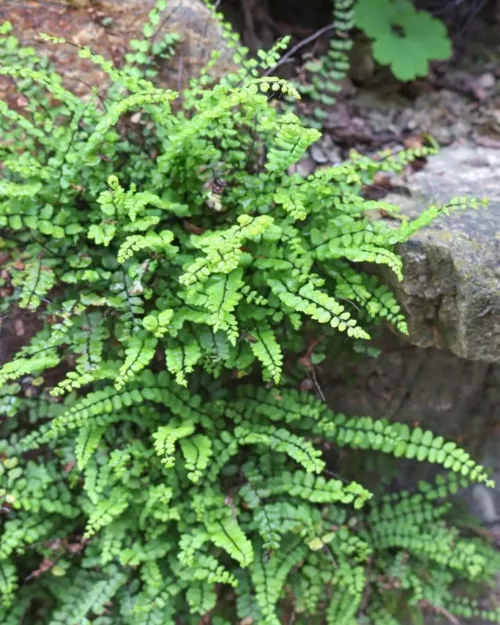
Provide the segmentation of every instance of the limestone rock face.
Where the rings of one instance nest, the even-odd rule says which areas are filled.
[[[76,49],[67,45],[56,45],[40,41],[39,32],[65,38],[78,44],[90,47],[92,51],[112,60],[118,65],[127,49],[128,40],[142,37],[142,29],[150,10],[155,6],[155,0],[62,0],[56,2],[29,1],[15,2],[5,0],[0,3],[0,21],[9,20],[13,25],[15,35],[26,45],[33,45],[42,54],[49,56],[54,62],[73,92],[87,93],[90,85],[99,87],[106,83],[107,77],[90,62],[79,58]],[[163,69],[160,76],[163,85],[174,90],[187,85],[190,76],[195,75],[206,62],[212,50],[222,51],[216,71],[221,75],[227,72],[231,66],[231,52],[222,37],[222,30],[201,0],[171,0],[158,27],[158,37],[170,31],[179,34],[182,40],[178,48],[178,53]],[[0,83],[0,94],[6,86]]]
[[[491,363],[500,361],[500,150],[466,144],[456,144],[442,150],[438,156],[431,157],[425,168],[411,176],[408,182],[410,196],[392,194],[385,199],[400,206],[405,214],[415,217],[432,202],[446,202],[455,196],[489,197],[489,207],[477,211],[469,209],[441,219],[415,235],[399,249],[404,261],[404,282],[394,285],[408,318],[411,342],[417,346],[445,348],[461,358]]]

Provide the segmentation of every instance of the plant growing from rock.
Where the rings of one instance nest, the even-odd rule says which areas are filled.
[[[18,44],[4,23],[0,48],[0,74],[15,83],[27,103],[21,111],[0,102],[1,136],[0,226],[8,259],[2,269],[5,313],[15,314],[14,307],[37,312],[42,329],[0,368],[0,400],[3,434],[0,446],[1,529],[0,534],[0,621],[5,625],[212,623],[356,623],[393,624],[407,608],[416,613],[423,609],[499,618],[472,599],[456,598],[456,585],[488,582],[497,567],[494,552],[483,539],[462,536],[450,513],[449,495],[469,481],[490,483],[486,472],[460,447],[420,428],[335,413],[313,395],[296,390],[296,377],[323,359],[333,344],[366,341],[372,324],[385,321],[405,333],[405,321],[391,291],[359,268],[369,263],[387,265],[401,278],[402,266],[394,247],[438,216],[477,203],[462,198],[427,210],[420,218],[393,226],[367,218],[366,211],[395,207],[363,200],[360,188],[382,169],[397,169],[427,149],[372,158],[358,157],[305,178],[287,172],[320,135],[291,113],[279,114],[271,95],[299,95],[291,83],[258,75],[275,64],[281,45],[253,60],[238,46],[239,69],[214,85],[209,72],[217,56],[183,94],[155,87],[149,47],[131,45],[137,53],[120,69],[81,46],[75,52],[99,65],[113,82],[111,88],[81,100],[65,88],[60,77]],[[333,448],[376,465],[382,456],[435,463],[449,471],[433,484],[421,484],[412,492],[383,493],[390,472],[369,490],[367,474],[330,460]]]

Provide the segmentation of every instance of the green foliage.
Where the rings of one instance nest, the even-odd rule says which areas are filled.
[[[425,11],[418,11],[411,0],[356,0],[354,22],[373,42],[373,55],[375,60],[383,65],[388,65],[396,78],[403,81],[407,81],[426,76],[429,70],[429,61],[449,59],[452,51],[451,43],[447,36],[445,24]]]
[[[341,89],[340,83],[345,77],[349,69],[349,59],[348,54],[352,46],[352,41],[348,34],[354,25],[354,17],[353,0],[337,0],[334,4],[332,29],[334,33],[329,42],[328,52],[319,58],[307,62],[304,67],[307,73],[307,81],[298,84],[299,91],[310,98],[318,105],[313,110],[313,114],[310,123],[319,129],[327,115],[321,106],[332,106],[336,100],[336,95]]]
[[[112,85],[81,100],[67,90],[49,64],[18,44],[6,23],[0,31],[0,70],[29,101],[21,112],[0,104],[0,225],[6,260],[2,270],[3,312],[16,315],[15,305],[36,315],[38,331],[0,370],[2,431],[0,442],[0,622],[8,624],[163,625],[178,623],[222,625],[246,620],[267,625],[318,618],[329,623],[398,623],[401,611],[440,608],[462,615],[485,614],[472,599],[457,598],[458,583],[481,584],[491,579],[498,561],[485,540],[462,536],[447,499],[468,481],[490,483],[487,473],[456,445],[419,428],[333,412],[313,395],[295,390],[295,381],[339,344],[359,350],[374,323],[385,321],[406,333],[406,325],[394,295],[367,270],[367,264],[386,266],[401,278],[401,262],[394,247],[440,215],[480,204],[460,197],[445,207],[433,206],[414,221],[403,220],[396,226],[367,218],[366,211],[397,209],[362,199],[361,190],[381,170],[398,168],[431,148],[372,159],[353,154],[352,160],[303,178],[287,172],[320,135],[291,113],[280,114],[271,95],[299,97],[295,86],[272,76],[258,78],[276,64],[283,42],[252,59],[226,26],[226,37],[235,48],[235,70],[218,81],[211,77],[217,55],[181,95],[155,87],[158,56],[171,54],[174,38],[154,38],[166,4],[160,1],[121,69],[78,45],[74,52],[100,66]],[[411,492],[384,493],[386,478],[369,490],[367,472],[349,468],[383,454],[395,462],[431,461],[451,474]],[[53,45],[67,45],[64,40],[45,37]]]
[[[452,46],[443,23],[426,11],[417,10],[412,0],[336,0],[334,4],[332,28],[333,33],[330,38],[328,52],[305,63],[302,72],[307,78],[301,79],[297,86],[300,92],[309,98],[313,104],[310,123],[319,129],[327,116],[325,108],[333,105],[341,88],[340,83],[345,77],[349,69],[349,52],[352,46],[350,33],[355,26],[365,33],[372,42],[372,51],[374,59],[382,65],[388,66],[395,77],[403,82],[428,75],[430,62],[434,60],[446,60],[451,56]]]

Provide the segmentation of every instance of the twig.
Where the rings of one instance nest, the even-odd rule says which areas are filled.
[[[334,567],[338,569],[338,565],[331,549],[327,544],[323,544],[323,548],[325,552],[329,555]]]
[[[433,609],[439,614],[443,615],[448,621],[454,625],[461,625],[461,623],[456,617],[443,607],[439,606],[432,606]]]
[[[158,26],[158,27],[154,33],[151,37],[150,42],[153,43],[158,35],[161,31],[165,25],[175,12],[181,7],[183,3],[182,0],[181,1],[165,18]]]
[[[480,0],[476,6],[471,9],[469,15],[466,16],[465,20],[459,28],[455,34],[457,37],[461,37],[470,25],[474,19],[480,12],[483,9],[487,2],[487,0]]]
[[[290,615],[288,621],[287,625],[293,625],[295,624],[297,615],[295,602],[292,598],[292,607]]]
[[[331,31],[335,29],[335,24],[330,24],[320,29],[308,37],[302,40],[295,45],[286,53],[283,56],[273,67],[269,69],[264,72],[263,76],[268,76],[274,72],[277,68],[283,64],[300,49],[321,36],[326,33]]]
[[[453,625],[461,625],[461,622],[452,614],[445,608],[441,606],[435,605],[426,600],[420,601],[420,606],[424,609],[430,609],[439,614],[443,616]]]
[[[326,398],[319,384],[316,375],[315,368],[314,365],[311,369],[311,372],[314,384],[318,393],[325,404],[327,403]]]
[[[350,482],[348,479],[344,478],[330,469],[324,468],[323,471],[324,473],[341,481],[347,484],[351,483]]]
[[[37,8],[37,7],[32,4],[28,4],[27,2],[21,2],[18,0],[3,0],[5,5],[4,9],[0,9],[1,10],[7,10],[11,7],[17,7],[25,9]],[[38,6],[40,9],[40,1],[42,6],[52,7],[61,7],[68,8],[67,4],[63,2],[50,1],[46,0],[38,0]]]
[[[73,80],[81,83],[88,87],[91,91],[95,88],[94,86],[82,79],[78,77],[69,76],[65,76],[66,79]],[[107,112],[107,107],[105,102],[96,90],[95,96],[98,98],[102,105],[105,112]]]

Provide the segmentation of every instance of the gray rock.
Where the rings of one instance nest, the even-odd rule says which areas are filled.
[[[339,147],[333,142],[331,135],[325,133],[320,140],[312,145],[309,151],[311,157],[314,162],[319,165],[322,165],[327,163],[332,164],[341,160],[340,151]]]
[[[445,348],[461,358],[489,363],[500,362],[500,151],[467,144],[455,144],[430,159],[425,168],[409,176],[408,183],[409,196],[392,194],[385,199],[400,206],[404,214],[415,218],[432,202],[446,203],[455,196],[489,197],[489,206],[478,211],[467,209],[438,220],[429,227],[419,232],[400,248],[404,263],[404,282],[393,284],[407,316],[410,330],[410,341],[417,346]]]
[[[393,277],[393,285],[406,314],[410,331],[409,342],[385,330],[376,336],[375,345],[381,352],[379,359],[365,358],[348,368],[344,365],[329,363],[322,367],[320,384],[332,409],[352,415],[367,414],[428,428],[467,449],[478,461],[492,469],[497,485],[495,490],[476,485],[460,494],[460,498],[489,531],[500,539],[500,378],[500,151],[468,144],[455,144],[430,159],[426,167],[406,178],[408,195],[394,193],[384,199],[400,206],[404,214],[415,218],[432,203],[446,204],[454,196],[489,197],[490,203],[486,209],[460,211],[439,220],[415,235],[399,249],[404,261],[404,280],[399,284]],[[400,487],[405,488],[414,484],[416,478],[431,479],[435,469],[432,465],[416,467],[402,462],[397,477]],[[500,595],[500,581],[490,596],[493,606]],[[473,625],[484,625],[480,619],[473,619]],[[424,623],[434,625],[433,617],[429,617]]]
[[[476,361],[469,361],[456,357],[447,350],[432,348],[423,349],[412,345],[385,328],[374,337],[374,345],[382,352],[378,358],[363,358],[349,365],[344,361],[329,362],[321,367],[321,387],[331,407],[336,411],[352,415],[370,415],[377,418],[385,417],[393,421],[399,421],[429,429],[461,444],[480,461],[486,456],[485,446],[493,439],[499,440],[500,430],[498,419],[500,412],[500,365]]]
[[[310,148],[310,153],[315,163],[319,164],[323,164],[327,163],[329,159],[328,155],[320,146],[315,144]]]

